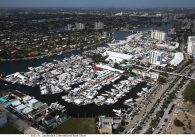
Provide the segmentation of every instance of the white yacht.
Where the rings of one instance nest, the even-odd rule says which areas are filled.
[[[114,109],[112,110],[116,113],[114,114],[120,117],[121,115],[122,117],[122,113],[121,109],[117,110],[118,109]]]

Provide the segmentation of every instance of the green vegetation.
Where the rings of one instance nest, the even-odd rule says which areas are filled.
[[[176,118],[174,121],[174,125],[178,127],[183,127],[184,125],[181,121]]]
[[[114,63],[114,68],[117,69],[122,69],[118,63]]]
[[[8,55],[7,51],[3,50],[0,50],[0,59],[7,59],[9,55]]]
[[[17,128],[14,127],[10,125],[5,125],[5,126],[0,128],[0,134],[20,134],[20,133]]]
[[[185,90],[183,95],[184,99],[188,100],[189,101],[194,102],[195,100],[195,81],[192,81],[192,83],[191,81]]]
[[[158,78],[159,83],[166,83],[166,78],[161,76]]]
[[[53,131],[54,134],[97,134],[98,132],[98,130],[96,126],[96,118],[72,118],[62,124]]]
[[[190,59],[186,62],[186,66],[187,66],[192,63],[194,62],[192,61],[194,60]]]
[[[108,57],[105,57],[100,54],[95,54],[88,56],[94,61],[92,62],[98,63],[103,62],[101,63],[106,63],[107,65],[108,62],[104,60]]]

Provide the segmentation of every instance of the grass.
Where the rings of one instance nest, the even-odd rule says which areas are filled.
[[[97,134],[98,132],[98,130],[96,126],[96,118],[72,118],[67,121],[63,123],[52,132],[55,134]]]
[[[12,126],[7,124],[8,125],[4,125],[6,126],[0,128],[0,134],[20,134],[19,130],[16,128]]]

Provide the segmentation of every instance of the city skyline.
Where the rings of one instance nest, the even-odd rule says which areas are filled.
[[[150,0],[119,0],[105,0],[107,1],[99,0],[54,0],[27,0],[16,0],[18,1],[9,0],[3,1],[5,0],[0,0],[0,7],[103,7],[111,7],[116,8],[116,7],[120,8],[120,7],[139,8],[161,8],[165,7],[169,8],[170,7],[180,8],[195,7],[195,1],[193,0]]]

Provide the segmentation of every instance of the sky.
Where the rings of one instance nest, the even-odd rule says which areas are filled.
[[[0,7],[122,7],[139,8],[146,7],[146,8],[165,7],[195,7],[195,0],[0,0]]]

